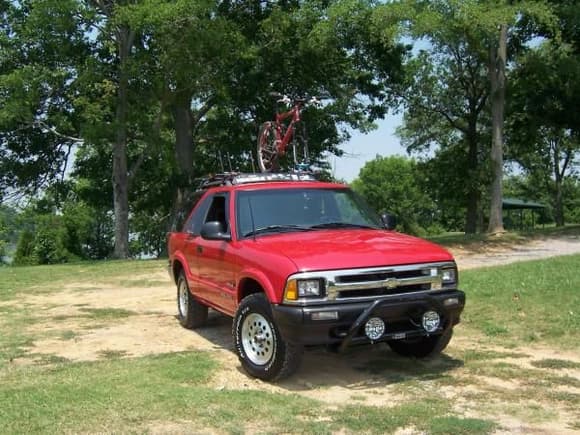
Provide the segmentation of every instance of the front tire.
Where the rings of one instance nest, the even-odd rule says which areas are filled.
[[[404,340],[391,340],[387,342],[394,352],[402,356],[408,357],[425,358],[435,356],[441,353],[447,346],[451,339],[453,331],[452,328],[449,328],[439,335],[433,335],[416,339]]]
[[[279,158],[276,143],[276,134],[274,125],[270,122],[266,122],[262,124],[259,132],[257,142],[257,155],[258,165],[262,173],[266,173],[273,172],[279,169]]]
[[[183,272],[181,272],[177,282],[177,303],[179,323],[186,329],[194,329],[204,325],[208,316],[208,307],[197,300],[193,297],[189,288],[187,281]]]
[[[301,361],[303,349],[300,345],[284,341],[281,336],[276,325],[273,320],[270,303],[263,293],[257,293],[248,296],[242,300],[235,315],[232,333],[234,340],[234,345],[243,369],[251,376],[268,381],[275,381],[289,376],[297,370]]]

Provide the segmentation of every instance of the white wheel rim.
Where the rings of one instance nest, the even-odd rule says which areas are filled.
[[[274,353],[275,347],[275,340],[274,333],[268,321],[261,314],[252,313],[244,319],[242,327],[242,343],[243,349],[249,360],[256,365],[264,365],[270,361]]]
[[[185,280],[181,280],[179,285],[179,289],[178,306],[181,317],[185,317],[187,316],[188,304],[188,289]]]

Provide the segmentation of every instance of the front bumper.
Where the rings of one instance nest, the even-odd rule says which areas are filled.
[[[379,317],[386,323],[385,333],[375,342],[440,334],[458,323],[465,304],[465,293],[459,290],[438,290],[433,292],[409,293],[376,300],[372,302],[337,303],[307,307],[301,306],[276,305],[272,307],[274,319],[284,340],[305,345],[339,345],[342,350],[352,344],[368,343],[372,342],[364,333],[365,322],[372,317]],[[437,331],[428,334],[421,325],[421,317],[424,312],[430,310],[437,311],[441,318],[441,324]],[[321,312],[337,312],[337,320],[314,320],[312,314]]]

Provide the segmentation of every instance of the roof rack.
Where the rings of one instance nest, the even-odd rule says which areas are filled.
[[[279,173],[245,173],[227,172],[225,173],[217,174],[201,180],[199,188],[202,189],[211,187],[235,185],[264,182],[302,181],[318,181],[312,173],[301,172]]]

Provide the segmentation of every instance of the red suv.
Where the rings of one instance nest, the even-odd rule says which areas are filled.
[[[252,376],[266,380],[276,380],[289,375],[297,369],[305,346],[325,345],[341,351],[351,344],[386,342],[399,355],[425,357],[441,352],[449,342],[465,303],[465,294],[458,290],[457,268],[453,258],[446,250],[429,242],[393,231],[388,218],[379,216],[346,185],[317,181],[309,175],[292,174],[228,174],[207,180],[195,194],[193,208],[180,231],[168,234],[169,271],[177,286],[177,303],[180,322],[186,328],[201,327],[207,319],[208,307],[233,317],[232,331],[235,348],[244,369]]]

